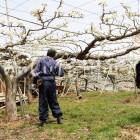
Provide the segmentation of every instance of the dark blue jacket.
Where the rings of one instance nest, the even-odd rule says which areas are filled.
[[[52,58],[47,56],[42,58],[37,62],[36,68],[35,66],[34,72],[35,76],[40,78],[44,80],[55,80],[55,76],[60,76],[60,77],[64,76],[64,71],[62,67],[60,67],[60,65]]]

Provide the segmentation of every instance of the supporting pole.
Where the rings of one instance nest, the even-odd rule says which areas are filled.
[[[20,86],[18,84],[18,90],[20,102],[21,110],[21,112],[22,118],[25,114],[24,109],[23,100],[25,100],[22,93]]]
[[[7,22],[9,22],[8,9],[8,5],[7,0],[5,0],[6,13],[7,17],[6,15],[7,18]]]
[[[138,23],[139,21],[139,13],[140,15],[139,9],[140,11],[139,7],[140,1],[138,0]]]

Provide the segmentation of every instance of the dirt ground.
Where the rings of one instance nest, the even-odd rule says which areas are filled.
[[[0,140],[58,140],[79,140],[76,135],[71,136],[71,137],[64,133],[63,130],[59,129],[58,128],[56,132],[55,128],[54,130],[49,130],[45,127],[42,127],[44,128],[38,126],[38,121],[37,116],[27,116],[27,117],[23,119],[23,118],[13,122],[5,122],[4,120],[0,120]],[[56,124],[56,121],[54,120],[50,120],[49,123]]]
[[[117,136],[119,137],[114,140],[140,140],[140,127],[130,126],[126,127],[124,127],[121,131],[119,136]]]
[[[8,122],[8,123],[3,121],[2,119],[0,122],[0,140],[30,140],[28,139],[33,140],[48,140],[47,132],[41,131],[40,130],[37,126],[37,121],[35,116],[31,116],[29,117],[28,115],[28,117],[24,119],[20,119],[16,121],[12,122]]]

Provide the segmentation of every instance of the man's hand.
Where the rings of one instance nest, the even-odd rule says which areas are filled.
[[[30,88],[31,90],[35,90],[37,87],[37,85],[35,84],[31,84]]]
[[[43,82],[42,79],[38,79],[37,82],[37,86],[40,86],[42,83]]]

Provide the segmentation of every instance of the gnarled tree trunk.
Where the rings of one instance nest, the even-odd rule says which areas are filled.
[[[7,121],[12,121],[17,119],[17,114],[16,99],[15,97],[17,89],[17,84],[16,79],[10,80],[9,76],[5,74],[4,70],[0,65],[0,73],[2,77],[2,78],[5,82],[6,88],[5,100],[6,108],[6,117]]]
[[[11,82],[9,81],[11,80],[7,81],[6,92],[6,116],[8,121],[12,121],[17,119],[17,114],[16,99],[17,85],[17,84],[15,80]]]

